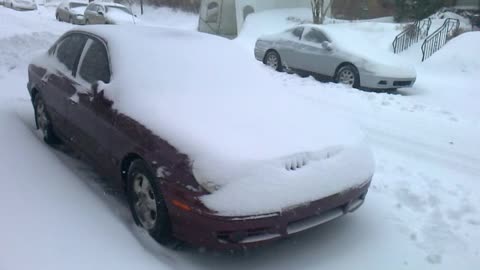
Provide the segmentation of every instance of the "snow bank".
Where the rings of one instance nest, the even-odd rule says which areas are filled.
[[[284,202],[282,197],[272,196],[269,210],[279,210],[291,201],[302,202],[341,191],[348,187],[363,184],[373,173],[373,163],[370,151],[364,146],[364,135],[347,122],[339,118],[335,112],[313,106],[307,101],[287,95],[276,81],[269,78],[269,71],[255,61],[253,57],[241,54],[231,41],[205,34],[161,28],[126,26],[89,26],[82,28],[107,38],[111,55],[113,79],[104,91],[114,102],[114,107],[138,120],[191,158],[195,175],[199,182],[214,189],[223,188],[234,182],[251,185],[252,194],[243,194],[253,201],[262,200],[264,192],[253,192],[256,186],[259,191],[274,181],[285,182],[289,179],[299,186],[306,185],[310,188],[291,200]],[[288,173],[286,162],[293,157],[308,156],[299,163],[307,168],[300,173],[292,172],[281,180],[276,178]],[[214,195],[205,201],[213,210],[222,210],[225,201],[219,194],[218,200]],[[262,210],[244,207],[242,214],[256,214]],[[364,166],[338,173],[339,168],[350,167],[358,163]],[[232,198],[238,194],[233,187],[226,192]],[[222,214],[239,214],[225,210]],[[290,193],[289,188],[285,186],[283,193]],[[131,39],[143,41],[132,44]],[[331,153],[327,151],[333,148],[338,149]],[[335,178],[339,173],[347,173]]]
[[[467,32],[451,40],[440,50],[422,64],[422,67],[439,72],[451,74],[457,74],[461,73],[468,74],[476,78],[480,78],[480,57],[479,52],[480,36],[480,32]]]

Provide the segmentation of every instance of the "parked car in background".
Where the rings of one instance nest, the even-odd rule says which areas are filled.
[[[16,10],[36,10],[37,8],[37,6],[35,0],[4,0],[4,6],[9,7]]]
[[[129,8],[123,5],[115,3],[101,2],[94,1],[89,4],[84,13],[85,19],[85,24],[128,24],[135,23],[135,17]]]
[[[110,180],[115,189],[126,193],[134,221],[161,243],[168,243],[173,237],[198,246],[220,249],[246,248],[270,242],[314,227],[354,211],[363,204],[374,172],[373,157],[362,132],[327,109],[315,106],[308,101],[279,93],[279,87],[266,70],[256,65],[228,40],[200,33],[165,28],[123,25],[114,27],[104,26],[88,26],[67,32],[46,52],[33,60],[28,69],[28,88],[34,109],[35,120],[45,142],[52,144],[61,141],[90,161],[101,175]],[[217,52],[213,54],[201,54],[205,48]],[[235,71],[225,67],[235,64]],[[236,70],[242,70],[241,78]]]
[[[374,49],[373,44],[364,41],[361,34],[333,25],[322,26],[305,24],[297,26],[280,33],[261,37],[257,41],[255,47],[255,55],[256,59],[278,71],[291,70],[303,77],[311,75],[323,80],[329,80],[356,88],[379,89],[391,90],[403,87],[412,87],[416,80],[416,73],[414,68],[395,55],[386,53],[382,54]]]
[[[66,0],[68,1],[64,1],[57,7],[55,16],[57,20],[62,21],[68,22],[74,24],[85,24],[85,19],[84,15],[85,9],[86,9],[88,4],[87,2],[74,1],[70,1]]]

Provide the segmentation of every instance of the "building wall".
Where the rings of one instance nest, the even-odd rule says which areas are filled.
[[[236,17],[238,32],[242,29],[244,21],[244,13],[245,7],[249,6],[253,8],[254,12],[259,12],[267,10],[275,9],[288,8],[311,8],[310,0],[235,0],[236,6],[236,13],[237,13]],[[325,1],[331,1],[327,0]]]
[[[383,17],[390,16],[394,15],[395,9],[395,0],[335,0],[332,5],[332,14],[335,18],[351,20],[358,19],[365,19]]]

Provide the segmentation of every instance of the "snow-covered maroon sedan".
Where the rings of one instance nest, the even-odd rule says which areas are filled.
[[[227,40],[199,33],[168,29],[127,26],[88,26],[67,32],[44,54],[36,58],[29,67],[29,90],[34,107],[36,124],[48,144],[63,142],[91,161],[100,174],[119,190],[126,192],[135,222],[162,244],[177,239],[199,246],[221,249],[231,249],[255,246],[306,230],[355,210],[364,202],[373,173],[373,158],[362,133],[329,109],[327,104],[315,104],[295,96],[270,79],[269,73]]]

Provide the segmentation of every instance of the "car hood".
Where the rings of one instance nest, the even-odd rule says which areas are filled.
[[[70,13],[76,15],[84,15],[85,9],[86,11],[86,7],[75,7],[77,8],[72,8],[70,9]]]
[[[373,74],[380,77],[399,78],[416,78],[417,74],[416,73],[415,67],[400,57],[388,52],[378,52],[374,55],[360,51],[355,48],[342,48],[341,46],[334,49],[334,53],[337,54],[346,61],[349,61],[356,65],[361,70]]]
[[[116,24],[134,24],[136,20],[133,15],[117,11],[110,11],[112,12],[108,12],[105,16],[108,22]]]

